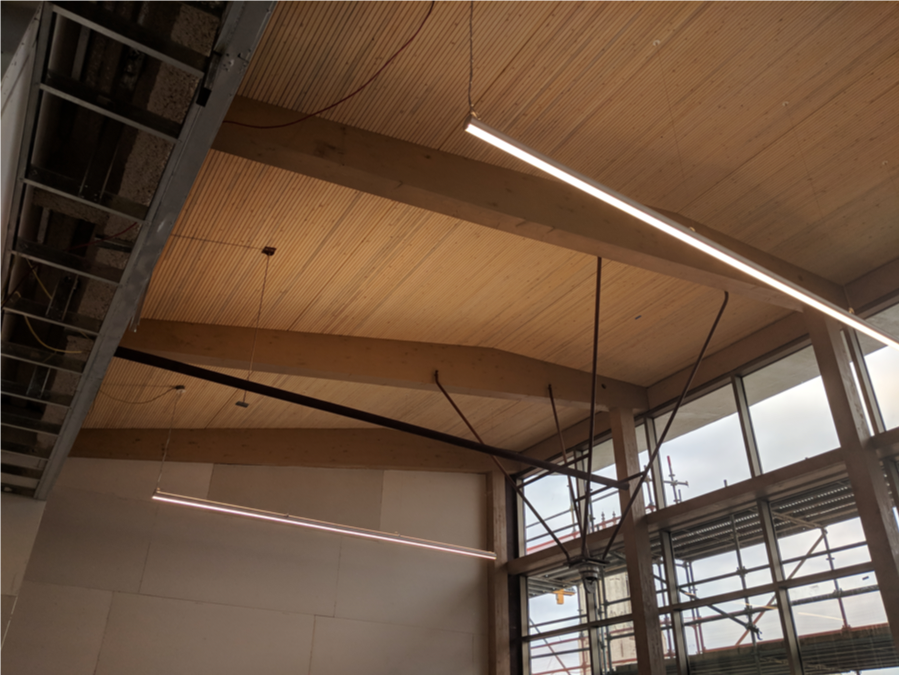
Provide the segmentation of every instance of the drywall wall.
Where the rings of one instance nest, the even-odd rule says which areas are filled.
[[[479,559],[342,536],[152,502],[159,463],[70,458],[46,506],[2,652],[3,671],[17,674],[65,672],[71,675],[126,673],[281,673],[323,675],[364,672],[368,675],[415,673],[466,675],[486,672],[487,563]],[[476,547],[485,548],[486,512],[484,475],[461,474],[234,466],[169,463],[160,484],[167,491]]]

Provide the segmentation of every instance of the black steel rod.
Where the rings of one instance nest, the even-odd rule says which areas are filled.
[[[584,472],[520,454],[506,449],[498,448],[412,424],[315,398],[238,378],[163,357],[119,346],[114,353],[117,358],[143,364],[232,388],[291,403],[427,438],[482,453],[525,464],[551,472],[591,481],[620,489],[626,485],[620,481],[613,481],[600,476],[592,476]]]
[[[562,454],[564,464],[568,466],[568,459],[562,430],[557,412],[552,386],[550,383],[548,390],[558,438]],[[578,532],[582,532],[581,520],[581,516],[571,476],[567,477],[570,498],[576,521]]]
[[[571,557],[564,545],[552,529],[527,498],[522,487],[517,482],[502,465],[496,457],[492,456],[491,458],[496,466],[502,473],[524,503],[531,511],[561,550],[570,566],[571,563]],[[439,371],[435,371],[435,382],[442,393],[478,441],[483,444],[483,440],[469,421],[462,411],[439,381]]]
[[[589,426],[587,473],[592,475],[595,432],[596,385],[598,353],[600,302],[602,263],[602,258],[597,258],[593,335],[592,360],[591,398]],[[589,556],[586,538],[590,521],[591,503],[590,499],[591,487],[589,483],[585,486],[586,495],[582,525],[582,554],[585,559]]]
[[[725,291],[723,302],[707,337],[679,398],[660,437],[657,441],[656,446],[649,458],[647,466],[640,475],[639,480],[631,495],[626,507],[623,511],[619,520],[600,559],[604,562],[618,534],[625,519],[629,513],[636,498],[641,491],[649,471],[653,464],[679,410],[689,391],[696,374],[718,325],[729,300],[729,293]]]

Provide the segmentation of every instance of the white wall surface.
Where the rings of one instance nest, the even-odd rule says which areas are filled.
[[[59,673],[78,675],[210,673],[280,673],[326,675],[363,672],[367,675],[440,674],[466,675],[486,672],[487,563],[479,559],[312,531],[150,501],[160,464],[148,462],[70,459],[47,504],[2,652],[4,674]],[[168,464],[161,482],[162,490],[486,549],[486,505],[484,476],[465,474]]]

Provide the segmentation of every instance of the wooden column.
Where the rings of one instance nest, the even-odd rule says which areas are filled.
[[[818,312],[809,309],[805,314],[807,323],[852,487],[857,507],[894,641],[899,645],[899,534],[883,469],[876,453],[865,448],[870,435],[863,411],[863,404],[853,381],[848,352],[837,322]]]
[[[637,495],[631,510],[623,520],[621,531],[624,541],[637,659],[638,675],[665,675],[664,654],[653,573],[649,534],[646,522],[644,501],[642,492]],[[639,464],[634,418],[631,410],[616,408],[610,411],[614,454],[618,478],[623,479],[639,472],[643,469]],[[631,496],[629,490],[620,490],[622,513]]]
[[[505,476],[497,469],[487,474],[488,514],[488,544],[498,557],[489,567],[488,576],[488,659],[490,675],[511,675],[509,592],[509,584],[507,568],[508,554],[506,483]]]

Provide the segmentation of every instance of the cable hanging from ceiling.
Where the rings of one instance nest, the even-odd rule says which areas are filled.
[[[418,36],[430,17],[435,5],[435,0],[431,0],[426,16],[411,37],[395,52],[384,63],[373,75],[360,86],[349,94],[334,103],[312,113],[307,114],[295,120],[285,123],[270,125],[258,125],[225,119],[222,124],[230,124],[243,127],[257,129],[277,129],[292,126],[328,111],[345,102],[360,93],[372,83]]]
[[[261,252],[266,256],[264,272],[259,304],[255,325],[254,333],[247,377],[248,382],[252,375],[259,328],[269,267],[270,261],[276,250],[274,247],[264,247]],[[245,408],[250,407],[246,400],[248,390],[244,389],[242,400],[236,402],[235,405]]]
[[[162,476],[171,440],[172,433],[175,422],[178,403],[185,390],[185,386],[181,385],[176,385],[171,391],[176,391],[177,395],[173,403],[172,410],[168,432],[164,446],[156,486],[156,491],[159,491]],[[171,393],[166,391],[166,394]]]

